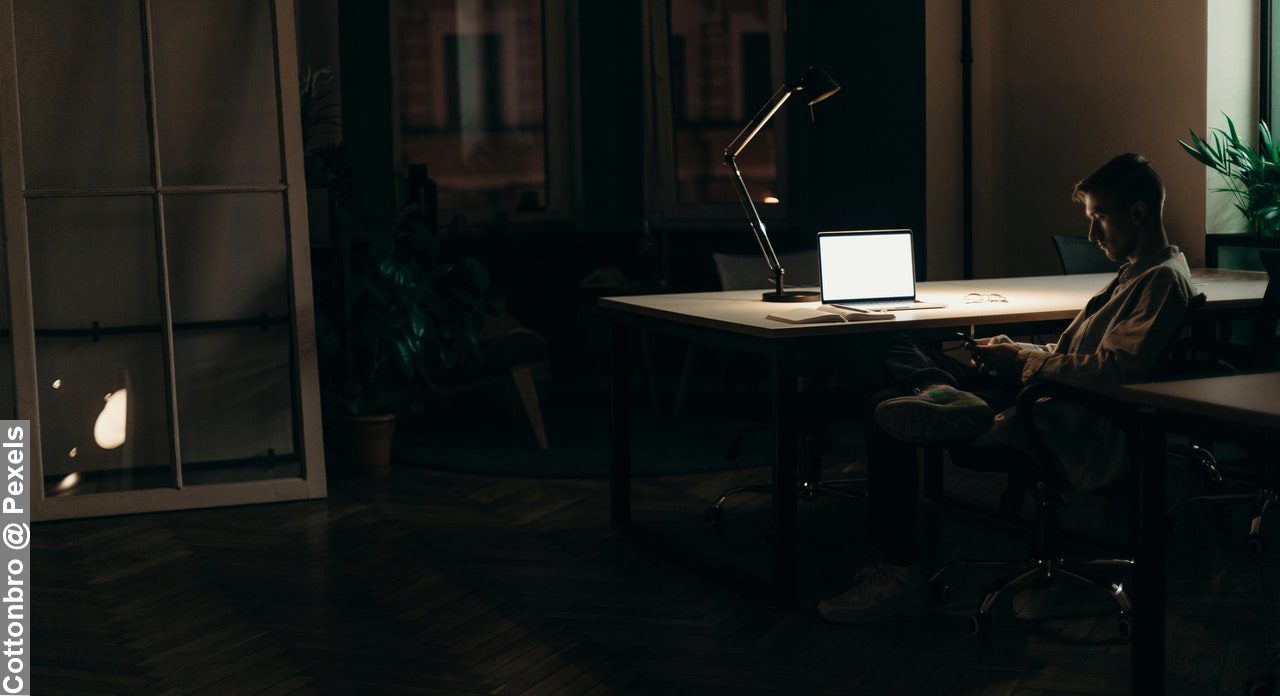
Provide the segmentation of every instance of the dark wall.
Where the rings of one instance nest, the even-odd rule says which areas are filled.
[[[341,115],[343,139],[352,169],[357,208],[366,217],[388,218],[394,214],[395,199],[392,181],[394,154],[392,79],[389,37],[389,10],[386,4],[355,0],[340,0],[338,7],[340,64],[341,82]]]
[[[643,60],[641,7],[639,2],[588,2],[579,2],[579,105],[576,131],[580,138],[582,194],[579,228],[634,237],[640,229],[644,205],[643,118]]]
[[[791,195],[795,213],[793,236],[810,235],[822,230],[908,227],[916,232],[916,268],[923,279],[927,231],[925,227],[925,13],[923,0],[896,2],[788,2],[788,65],[800,69],[809,64],[823,66],[843,88],[841,92],[815,107],[813,124],[805,112],[789,121]]]

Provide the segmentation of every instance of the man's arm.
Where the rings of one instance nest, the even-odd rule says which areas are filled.
[[[1132,308],[1128,315],[1118,319],[1107,329],[1096,353],[1047,353],[1025,350],[1018,353],[1022,382],[1049,380],[1093,386],[1114,386],[1143,380],[1157,366],[1170,342],[1174,340],[1184,321],[1189,299],[1185,287],[1171,268],[1153,274],[1132,300]]]

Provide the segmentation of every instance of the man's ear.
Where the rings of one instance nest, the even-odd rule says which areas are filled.
[[[1147,220],[1149,212],[1144,202],[1139,201],[1132,204],[1130,211],[1130,219],[1135,226],[1140,226]]]

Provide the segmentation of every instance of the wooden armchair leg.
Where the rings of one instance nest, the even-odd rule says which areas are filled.
[[[540,408],[539,400],[530,365],[519,365],[511,368],[510,372],[514,386],[518,394],[538,445],[541,449],[545,450],[549,447]]]

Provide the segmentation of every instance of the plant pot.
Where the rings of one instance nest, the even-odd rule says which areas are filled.
[[[347,471],[373,473],[380,476],[386,475],[390,469],[392,438],[395,426],[395,414],[341,417],[336,420],[335,429],[337,445],[335,469]]]
[[[1261,271],[1265,270],[1258,253],[1258,249],[1271,249],[1280,248],[1280,236],[1266,236],[1255,234],[1237,233],[1233,234],[1209,233],[1206,236],[1206,267]]]

